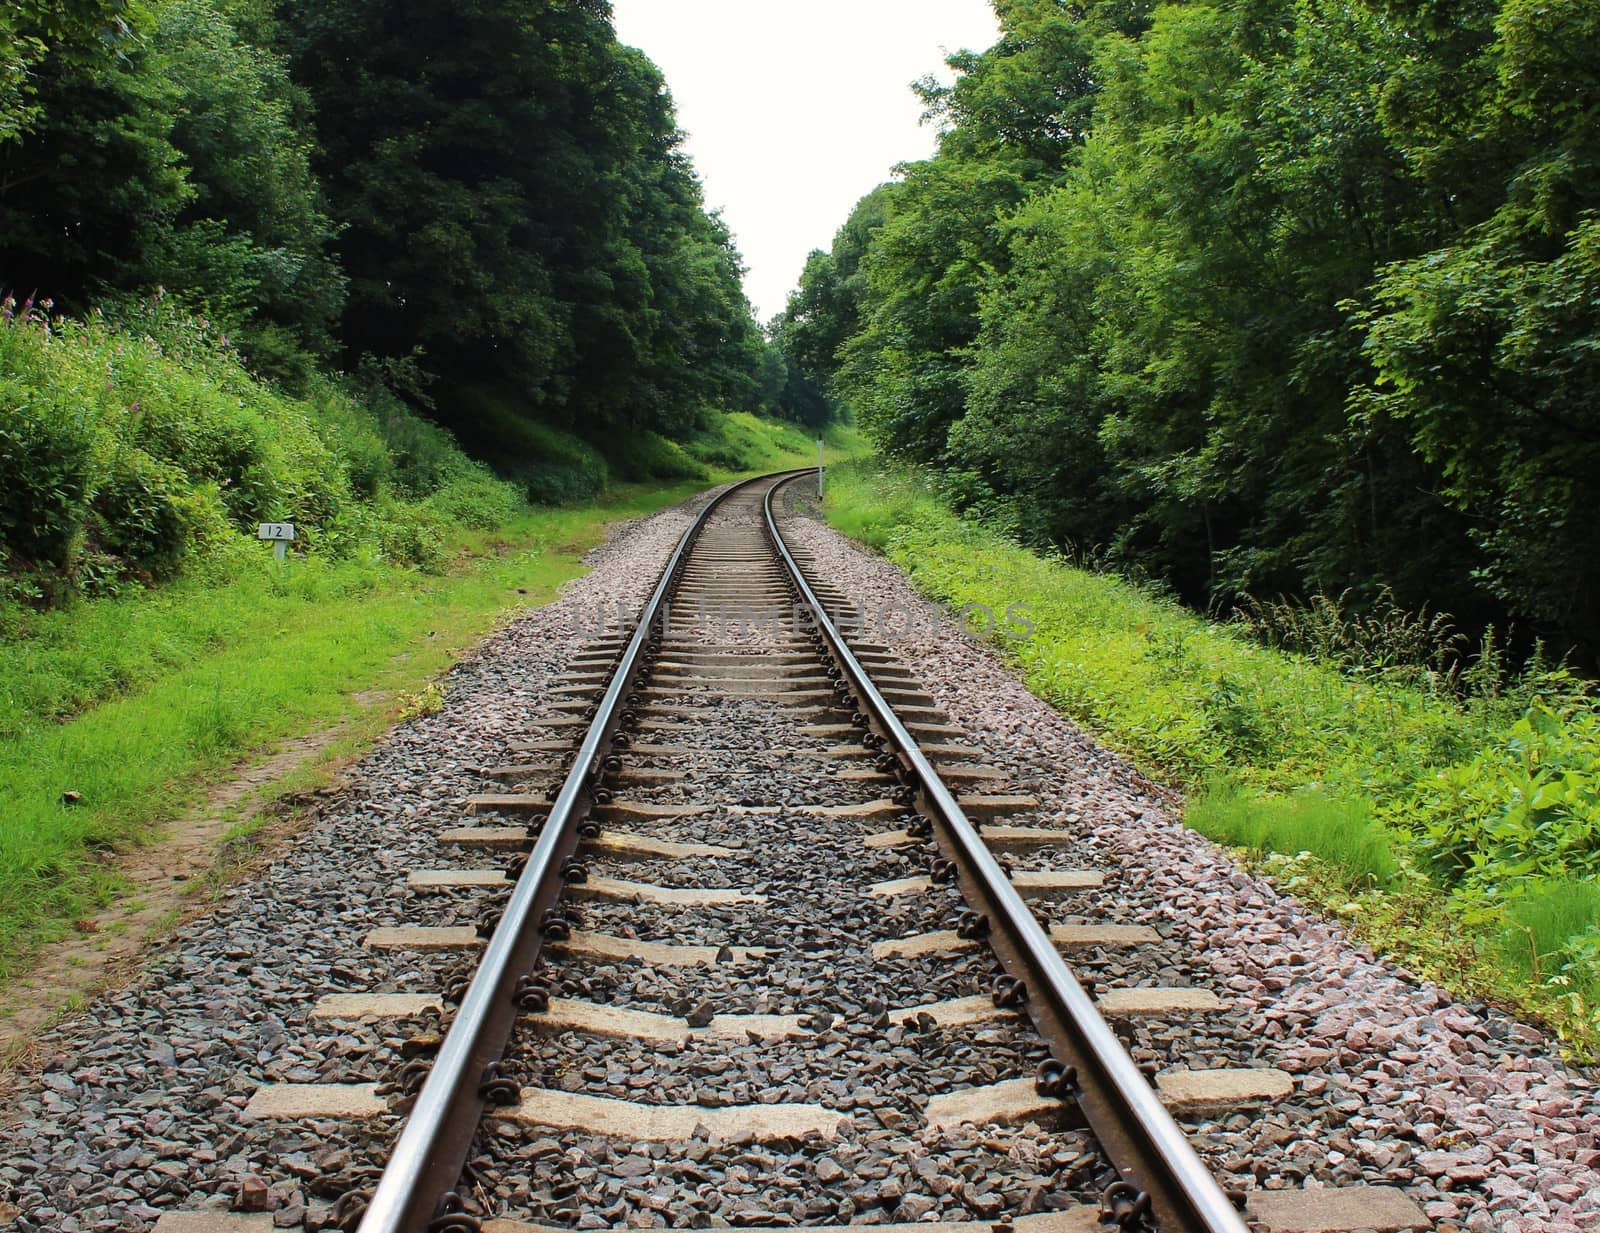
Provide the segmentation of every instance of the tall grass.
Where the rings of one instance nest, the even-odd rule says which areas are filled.
[[[1559,878],[1543,881],[1533,886],[1509,905],[1502,952],[1508,960],[1533,979],[1547,979],[1559,975],[1570,956],[1574,940],[1600,928],[1600,886],[1593,879]],[[1588,983],[1591,988],[1600,985],[1592,976]]]
[[[1355,890],[1386,886],[1400,870],[1389,835],[1374,815],[1371,801],[1335,797],[1314,788],[1288,795],[1260,795],[1241,791],[1238,786],[1223,780],[1194,797],[1185,812],[1185,820],[1198,831],[1221,843],[1263,853],[1309,853],[1337,869]]]

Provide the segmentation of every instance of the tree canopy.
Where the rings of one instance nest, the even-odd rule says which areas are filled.
[[[854,217],[827,253],[814,256],[791,303],[816,379],[855,408],[884,450],[936,468],[954,499],[993,514],[1030,542],[1084,549],[1170,582],[1195,603],[1224,603],[1242,593],[1343,592],[1448,608],[1466,623],[1509,622],[1592,655],[1600,643],[1600,567],[1585,534],[1600,481],[1600,357],[1600,14],[1581,0],[1481,0],[1447,8],[1401,0],[1273,0],[1082,4],[1023,0],[997,5],[1004,33],[993,49],[953,56],[954,86],[920,88],[942,133],[938,152],[862,202],[875,224],[863,249]],[[845,251],[854,265],[848,294],[838,271]]]
[[[156,289],[221,327],[260,373],[302,389],[323,366],[361,373],[408,397],[488,457],[513,458],[533,448],[539,425],[567,430],[607,447],[643,432],[684,435],[712,408],[760,410],[813,420],[829,406],[798,377],[773,389],[769,372],[788,363],[755,322],[742,288],[743,268],[726,225],[706,208],[660,71],[641,53],[618,42],[604,0],[528,6],[501,0],[93,0],[85,4],[27,0],[0,13],[0,289],[80,313],[100,305],[110,312]]]

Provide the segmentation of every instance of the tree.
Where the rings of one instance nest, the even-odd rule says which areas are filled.
[[[173,116],[181,89],[151,70],[146,11],[129,9],[126,17],[140,21],[130,37],[95,54],[70,36],[88,37],[92,24],[62,21],[45,29],[62,33],[62,42],[35,61],[29,72],[27,118],[22,135],[0,146],[0,286],[51,296],[62,307],[82,310],[99,287],[136,287],[150,246],[194,196],[182,155],[172,141]]]
[[[657,69],[640,53],[618,45],[602,0],[533,7],[497,0],[462,5],[434,0],[285,0],[297,75],[314,98],[332,211],[347,225],[337,247],[351,284],[342,337],[348,352],[400,358],[420,352],[434,383],[439,416],[485,444],[501,433],[504,419],[535,416],[604,442],[627,427],[682,431],[708,401],[754,406],[762,343],[740,285],[741,268],[725,226],[706,214],[697,181],[682,156],[671,101]]]
[[[19,140],[35,129],[45,110],[39,95],[41,72],[49,74],[48,63],[78,69],[94,66],[128,40],[143,17],[142,10],[127,0],[13,0],[0,10],[0,146]]]
[[[1600,571],[1587,547],[1585,515],[1597,494],[1596,356],[1600,356],[1600,18],[1582,0],[1474,0],[1444,7],[1419,0],[1218,0],[1140,5],[999,4],[1005,33],[990,51],[953,57],[957,82],[922,90],[943,130],[937,157],[906,170],[862,256],[863,294],[843,296],[833,254],[814,255],[796,299],[798,335],[844,361],[831,375],[883,450],[941,469],[949,490],[1037,543],[1093,546],[1172,583],[1197,605],[1253,593],[1325,591],[1452,610],[1464,626],[1528,621],[1566,646],[1592,647],[1600,606]]]
[[[1465,115],[1440,100],[1434,123],[1412,131],[1411,140],[1429,168],[1461,168],[1464,146],[1500,152],[1504,194],[1494,211],[1452,243],[1387,268],[1376,281],[1369,303],[1351,310],[1376,369],[1375,381],[1352,394],[1355,412],[1398,425],[1444,477],[1443,497],[1466,516],[1482,555],[1477,571],[1511,611],[1541,621],[1593,654],[1600,642],[1600,567],[1593,552],[1590,513],[1600,496],[1600,144],[1596,87],[1600,82],[1600,17],[1590,5],[1568,0],[1550,4],[1511,0],[1495,16],[1492,41],[1479,41],[1477,109]]]
[[[936,158],[902,168],[903,180],[886,199],[887,216],[865,256],[860,328],[841,349],[840,389],[886,451],[929,463],[944,457],[949,432],[965,412],[967,350],[978,336],[980,295],[992,277],[1005,273],[1009,259],[1002,221],[1030,196],[1052,186],[1075,164],[1092,123],[1099,86],[1092,68],[1096,42],[1115,30],[1142,28],[1143,5],[1106,3],[1083,10],[1051,0],[1017,0],[996,6],[1002,25],[1002,39],[984,53],[961,52],[948,58],[959,77],[951,88],[927,80],[918,86],[929,120],[943,125]]]
[[[271,374],[304,373],[306,356],[327,354],[343,283],[326,250],[334,228],[322,211],[304,126],[303,106],[276,52],[246,40],[234,26],[231,8],[214,0],[171,0],[137,12],[141,25],[118,45],[101,45],[102,56],[50,54],[34,76],[39,112],[28,134],[0,149],[0,275],[8,285],[49,295],[63,306],[80,310],[105,293],[142,293],[159,286],[216,319]],[[256,31],[271,30],[259,15],[240,10]]]

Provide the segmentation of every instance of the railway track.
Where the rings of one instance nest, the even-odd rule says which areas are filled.
[[[253,1093],[246,1116],[271,1122],[405,1119],[377,1185],[352,1189],[312,1224],[371,1233],[513,1233],[597,1227],[955,1222],[1035,1233],[1154,1228],[1176,1233],[1245,1233],[1244,1196],[1225,1194],[1195,1154],[1178,1120],[1257,1106],[1286,1094],[1291,1078],[1272,1068],[1137,1067],[1117,1033],[1128,1021],[1207,1015],[1222,1005],[1206,988],[1081,985],[1066,960],[1160,945],[1148,926],[1104,923],[1074,907],[1106,874],[1074,863],[1072,831],[1031,818],[1037,802],[952,725],[894,653],[784,539],[780,477],[728,489],[686,532],[633,626],[597,635],[572,663],[459,817],[440,824],[438,864],[406,872],[417,924],[372,930],[366,944],[404,954],[452,956],[434,990],[329,995],[317,1007],[318,1022],[392,1021],[400,1060],[381,1084],[269,1083]],[[1396,1192],[1365,1189],[1249,1208],[1257,1226],[1283,1229],[1414,1228]],[[157,1229],[229,1229],[200,1217],[167,1216]]]

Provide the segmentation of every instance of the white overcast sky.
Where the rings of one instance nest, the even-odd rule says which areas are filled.
[[[988,0],[613,0],[619,39],[644,50],[665,74],[710,207],[722,209],[748,267],[746,290],[763,322],[782,309],[811,249],[827,246],[859,197],[890,177],[893,165],[933,153],[935,133],[918,122],[922,108],[908,84],[931,71],[949,78],[942,61],[946,50],[989,47],[999,33]]]

